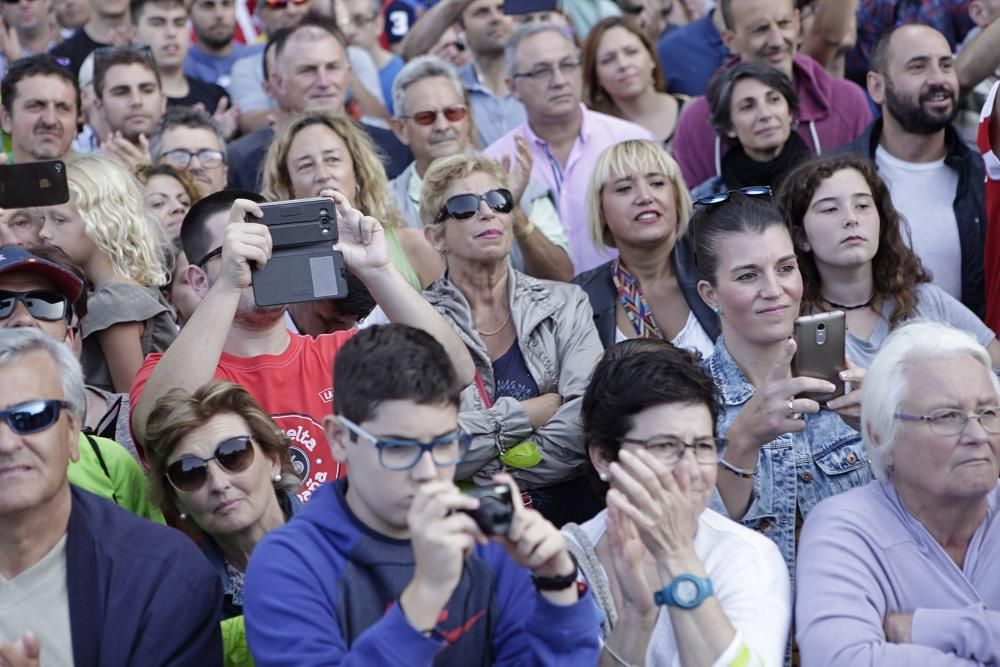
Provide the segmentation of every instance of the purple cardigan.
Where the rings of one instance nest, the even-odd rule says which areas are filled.
[[[853,82],[831,77],[814,59],[799,53],[793,63],[794,87],[799,98],[798,131],[815,156],[853,141],[863,132],[873,117],[864,92]],[[685,105],[680,116],[672,149],[673,156],[680,166],[687,186],[692,188],[717,175],[721,156],[730,148],[729,139],[719,139],[710,123],[710,111],[707,98],[701,95]]]
[[[971,540],[961,571],[919,521],[907,512],[890,482],[874,481],[867,485],[826,499],[811,512],[801,534],[798,555],[796,605],[797,638],[803,664],[812,667],[840,665],[917,665],[926,666],[998,664],[1000,657],[1000,523],[996,518],[1000,503],[1000,484],[988,494],[988,515]],[[894,644],[886,641],[882,621],[888,613],[913,613],[912,644]]]

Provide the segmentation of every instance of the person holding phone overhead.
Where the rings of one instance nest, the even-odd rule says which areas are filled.
[[[909,320],[918,318],[941,322],[970,333],[990,354],[994,368],[1000,367],[1000,346],[994,333],[967,307],[930,281],[931,277],[909,245],[908,230],[893,203],[888,188],[869,159],[855,153],[827,155],[804,164],[790,173],[775,200],[791,232],[803,280],[802,313],[815,313],[838,309],[846,312],[846,352],[848,360],[867,369],[892,330]]]
[[[722,333],[705,365],[719,389],[722,404],[718,432],[729,443],[721,459],[714,508],[775,540],[790,570],[794,573],[796,526],[821,499],[867,483],[872,478],[859,433],[846,422],[858,418],[858,388],[822,406],[813,399],[797,397],[806,392],[828,393],[834,391],[834,384],[816,378],[791,376],[791,363],[797,347],[791,337],[803,290],[791,236],[770,199],[770,189],[761,187],[731,192],[695,202],[696,212],[692,220],[701,297],[719,314]],[[859,381],[860,372],[847,370],[841,379]]]

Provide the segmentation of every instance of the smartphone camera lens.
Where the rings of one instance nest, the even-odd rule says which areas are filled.
[[[821,331],[825,330],[826,327],[825,323],[820,323],[817,325],[817,329],[820,331]]]

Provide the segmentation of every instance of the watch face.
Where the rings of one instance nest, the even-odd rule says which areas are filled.
[[[690,580],[685,579],[677,582],[674,593],[675,599],[682,604],[690,604],[699,598],[699,589],[696,583]]]

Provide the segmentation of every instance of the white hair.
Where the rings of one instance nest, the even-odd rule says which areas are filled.
[[[556,33],[559,37],[569,43],[575,54],[579,55],[579,50],[571,38],[567,36],[563,29],[551,22],[542,22],[532,21],[515,29],[505,48],[505,58],[508,76],[512,77],[517,73],[516,56],[520,44],[526,39],[538,34],[548,32]]]
[[[453,66],[438,57],[430,55],[422,55],[411,60],[399,71],[394,80],[391,91],[395,117],[399,118],[407,114],[406,99],[406,89],[411,85],[426,78],[439,77],[446,79],[451,83],[460,99],[465,100],[465,93],[464,84]]]
[[[63,394],[63,399],[68,405],[68,414],[82,422],[85,418],[86,396],[82,370],[80,364],[67,345],[57,341],[32,326],[0,329],[0,369],[21,361],[30,353],[38,351],[44,352],[56,365]]]
[[[886,479],[889,466],[888,457],[898,441],[900,423],[895,416],[903,402],[910,397],[911,370],[916,363],[927,360],[968,356],[982,365],[989,377],[995,393],[1000,401],[1000,383],[993,371],[990,355],[985,348],[966,332],[941,323],[917,320],[900,326],[887,338],[865,375],[861,391],[861,409],[862,435],[874,475],[878,479]]]

